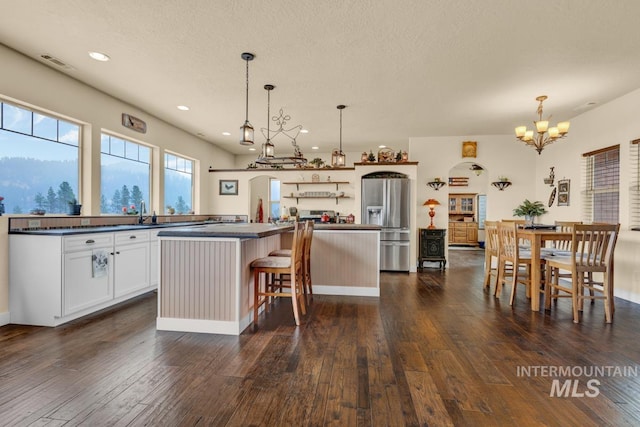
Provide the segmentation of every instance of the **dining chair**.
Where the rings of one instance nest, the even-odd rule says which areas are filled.
[[[512,221],[506,222],[502,221],[497,224],[499,243],[498,274],[496,289],[496,297],[500,296],[502,288],[506,281],[510,275],[511,281],[511,288],[510,305],[513,305],[515,298],[516,284],[524,284],[526,288],[526,296],[537,297],[531,295],[530,270],[531,272],[531,255],[529,251],[521,249],[518,244],[517,229],[516,223]]]
[[[494,273],[495,275],[496,288],[494,288],[494,293],[497,288],[498,272],[497,268],[493,267],[494,257],[497,265],[499,254],[498,221],[489,221],[485,220],[484,224],[485,228],[485,271],[483,285],[484,288],[491,288],[491,278]]]
[[[582,221],[555,221],[556,230],[560,232],[565,232],[572,233],[573,229],[576,224],[582,224]],[[559,240],[553,242],[554,249],[558,251],[571,251],[571,240]]]
[[[605,322],[611,324],[614,310],[613,297],[613,273],[614,251],[619,231],[620,224],[577,224],[573,226],[570,255],[560,256],[556,255],[547,258],[547,266],[545,294],[545,309],[550,310],[552,298],[555,302],[559,298],[572,298],[573,319],[574,323],[579,323],[580,319],[579,313],[583,310],[584,299],[589,299],[593,305],[596,299],[604,300]],[[558,272],[562,270],[571,271],[570,281],[562,280]],[[585,290],[590,291],[585,296]]]
[[[296,222],[294,226],[291,256],[268,256],[254,260],[251,265],[254,275],[254,298],[253,315],[254,329],[258,326],[259,307],[274,297],[290,297],[292,301],[292,307],[296,325],[300,325],[300,313],[306,314],[304,291],[303,255],[304,251],[304,228],[303,223]],[[290,274],[289,284],[285,285],[282,280],[274,280],[274,278],[285,274]],[[287,287],[290,292],[283,292]],[[264,279],[260,278],[264,273]]]

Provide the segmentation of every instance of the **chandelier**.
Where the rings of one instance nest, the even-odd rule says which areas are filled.
[[[540,154],[546,145],[553,143],[554,141],[565,137],[568,132],[570,124],[568,121],[560,122],[554,127],[549,127],[549,120],[542,120],[543,108],[543,101],[547,99],[547,96],[543,95],[536,98],[539,103],[537,110],[539,116],[539,120],[534,122],[536,133],[534,137],[534,130],[528,130],[526,126],[519,126],[515,128],[515,133],[517,138],[526,144],[533,147]]]
[[[339,149],[335,149],[332,151],[331,162],[332,167],[344,167],[346,162],[346,156],[342,149],[342,110],[347,107],[344,105],[338,105],[337,108],[340,113],[340,134]]]
[[[248,101],[249,79],[249,62],[255,58],[254,54],[245,52],[241,54],[242,59],[246,61],[246,88],[245,111],[246,113],[244,125],[240,128],[241,132],[241,136],[240,145],[254,145],[254,129],[250,123],[248,119]]]
[[[262,165],[280,166],[281,165],[303,165],[307,163],[307,159],[303,157],[298,145],[296,139],[302,128],[301,124],[288,129],[283,128],[291,118],[289,115],[285,115],[281,108],[279,112],[279,116],[270,117],[270,93],[276,86],[268,84],[263,87],[267,92],[267,98],[268,102],[267,111],[267,129],[260,128],[266,141],[262,146],[262,151],[255,163]],[[275,147],[271,140],[272,132],[270,129],[270,121],[274,121],[280,127],[273,132],[273,138],[281,134],[289,138],[294,149],[292,156],[275,156]]]

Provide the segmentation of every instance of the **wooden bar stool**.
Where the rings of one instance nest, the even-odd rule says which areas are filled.
[[[254,306],[253,315],[254,329],[258,324],[259,307],[273,297],[292,297],[292,307],[296,325],[300,325],[300,312],[306,314],[304,298],[304,277],[302,256],[304,251],[304,229],[301,223],[296,222],[294,227],[291,257],[281,256],[268,256],[254,260],[251,264],[254,274]],[[284,274],[290,274],[290,284],[286,285],[279,281],[269,280],[276,275],[280,276]],[[291,292],[283,292],[284,288],[289,288]],[[264,281],[260,278],[264,272]]]
[[[304,270],[304,293],[310,295],[312,300],[312,294],[311,265],[310,261],[311,257],[311,245],[314,227],[314,222],[310,220],[305,221],[304,236],[303,266]],[[269,253],[269,256],[290,257],[291,255],[291,249],[277,249]],[[281,280],[282,276],[279,278],[275,278],[271,280],[277,281]]]

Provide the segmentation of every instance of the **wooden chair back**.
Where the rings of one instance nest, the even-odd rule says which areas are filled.
[[[499,245],[498,228],[498,221],[485,221],[485,251],[489,252],[491,256],[498,256]]]
[[[572,249],[572,266],[576,272],[606,272],[610,271],[613,261],[614,251],[619,231],[620,224],[575,224],[573,231],[571,245]]]
[[[502,221],[497,224],[498,244],[498,248],[499,256],[515,265],[518,261],[518,248],[517,229],[517,225],[515,221]]]
[[[556,230],[561,232],[565,232],[572,233],[575,225],[583,223],[580,221],[555,221]],[[554,248],[559,250],[570,251],[571,249],[571,240],[559,240],[554,242]]]

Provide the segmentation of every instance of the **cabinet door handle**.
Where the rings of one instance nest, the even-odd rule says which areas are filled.
[[[136,236],[134,235],[132,235],[128,238],[132,239],[136,239]]]
[[[110,252],[110,255],[114,255],[114,252]]]
[[[116,251],[116,254],[120,254],[120,251]]]
[[[95,240],[91,239],[89,239],[84,243],[88,244],[95,243]]]

